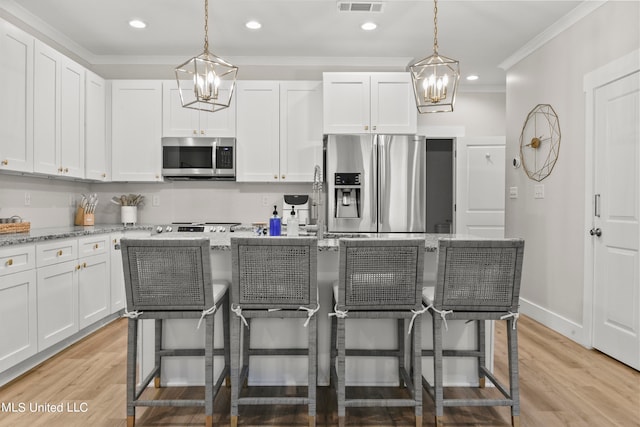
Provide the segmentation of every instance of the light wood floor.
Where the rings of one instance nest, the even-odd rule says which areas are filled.
[[[640,426],[640,373],[596,351],[587,350],[522,315],[518,323],[519,335],[521,400],[521,425],[528,427],[571,426]],[[0,389],[0,427],[68,426],[113,427],[125,426],[125,372],[126,320],[120,319],[54,357],[21,378]],[[273,406],[269,407],[241,408],[240,426],[307,426],[306,407]],[[138,410],[136,427],[149,427],[204,426],[203,408],[142,408]],[[445,408],[445,426],[510,426],[509,408],[472,408]],[[392,408],[388,409],[347,409],[347,424],[353,426],[412,426],[414,422],[412,409]],[[337,426],[336,405],[332,388],[320,387],[318,398],[318,426]],[[500,379],[504,377],[506,356],[504,322],[496,326],[496,371]],[[214,425],[229,426],[229,391],[225,388],[216,399]],[[182,396],[201,396],[202,387],[153,390],[148,392]],[[63,413],[31,413],[29,404],[61,404],[65,405]],[[427,394],[424,399],[424,426],[433,426],[433,402]],[[8,404],[14,404],[18,411],[20,402],[26,405],[25,413],[7,413]],[[452,390],[452,395],[470,395],[460,390]],[[365,389],[365,393],[373,393],[374,389]],[[75,407],[78,412],[67,412]]]

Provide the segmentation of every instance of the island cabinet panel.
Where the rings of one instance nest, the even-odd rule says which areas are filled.
[[[34,38],[11,24],[0,20],[0,75],[4,77],[0,79],[0,131],[0,171],[33,172],[33,60]]]

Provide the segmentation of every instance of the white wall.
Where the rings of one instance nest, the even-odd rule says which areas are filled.
[[[583,91],[583,78],[585,74],[640,47],[640,2],[609,1],[508,70],[506,100],[507,170],[506,177],[507,187],[518,187],[519,199],[506,199],[506,236],[525,238],[526,242],[521,294],[523,312],[579,342],[586,342],[582,336],[584,261],[584,235],[588,230],[584,222],[585,190],[585,97]],[[545,199],[533,199],[534,181],[528,179],[523,169],[513,169],[510,165],[512,159],[519,154],[519,137],[524,119],[529,111],[538,103],[550,103],[558,114],[562,136],[559,158],[551,175],[544,181]]]

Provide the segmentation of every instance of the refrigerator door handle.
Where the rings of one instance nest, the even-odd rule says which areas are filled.
[[[376,181],[370,186],[370,196],[369,207],[371,214],[371,226],[376,232],[380,213],[377,208],[379,203],[377,191],[379,183],[378,177],[379,173],[378,166],[378,141],[377,136],[374,136],[372,141],[371,160],[371,166],[372,176]]]
[[[377,208],[378,216],[378,231],[381,231],[385,222],[384,209],[388,209],[387,202],[388,204],[387,195],[387,170],[386,165],[388,152],[386,152],[387,148],[383,136],[377,135],[376,137],[378,141],[377,151],[378,155],[378,172],[377,176],[378,198]]]

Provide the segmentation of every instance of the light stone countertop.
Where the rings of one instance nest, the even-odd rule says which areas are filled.
[[[94,226],[76,226],[41,228],[33,228],[28,232],[22,233],[0,234],[0,247],[23,244],[38,243],[58,239],[79,237],[88,235],[135,230],[153,230],[153,225],[143,224],[125,227],[121,224],[98,224]],[[339,237],[364,237],[374,239],[407,238],[424,238],[426,251],[431,252],[437,251],[438,239],[442,237],[466,238],[471,236],[466,236],[447,234],[423,233],[327,233],[325,238],[318,240],[319,251],[339,251]],[[206,237],[210,239],[212,250],[230,250],[230,237],[247,237],[255,235],[251,226],[236,226],[234,232],[226,233],[209,233],[205,235],[198,233],[183,233],[151,234],[151,238],[197,238]]]
[[[71,226],[40,228],[32,228],[29,232],[0,234],[0,247],[23,244],[38,243],[51,240],[78,237],[97,234],[104,234],[114,232],[120,232],[134,230],[152,230],[152,225],[146,225],[142,224],[131,226],[123,226],[123,224],[99,224],[94,226]]]

